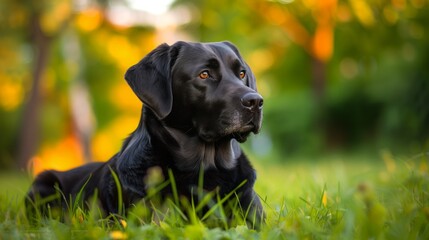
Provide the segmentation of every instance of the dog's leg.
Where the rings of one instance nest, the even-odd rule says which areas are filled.
[[[260,229],[261,225],[264,223],[265,219],[265,213],[264,211],[260,200],[259,197],[253,189],[249,189],[241,198],[240,202],[241,202],[243,210],[247,213],[246,216],[249,227],[253,228],[254,229]]]
[[[45,171],[37,176],[30,189],[25,200],[26,210],[27,216],[30,222],[39,219],[44,216],[48,216],[55,217],[61,213],[61,203],[62,201],[60,180],[54,171]]]

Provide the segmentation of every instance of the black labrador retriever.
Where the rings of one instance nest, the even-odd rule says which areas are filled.
[[[121,209],[127,209],[147,196],[147,185],[144,180],[151,168],[158,167],[167,178],[171,172],[174,177],[177,194],[190,199],[194,197],[202,171],[203,171],[203,191],[217,191],[221,198],[235,191],[233,197],[237,198],[242,209],[247,212],[251,222],[257,224],[263,221],[264,215],[260,201],[253,189],[256,177],[255,171],[242,151],[238,143],[245,142],[250,133],[257,133],[261,129],[263,98],[257,93],[254,75],[234,45],[228,42],[206,43],[178,42],[173,45],[162,44],[147,55],[140,62],[128,69],[124,77],[134,92],[143,103],[141,119],[137,128],[124,142],[121,150],[108,161],[103,163],[92,163],[64,172],[51,170],[43,172],[37,176],[29,191],[26,204],[28,214],[37,210],[46,216],[48,208],[57,207],[67,208],[69,202],[78,199],[85,203],[96,194],[101,208],[106,213],[121,213]],[[159,191],[163,198],[173,195],[172,187],[166,187]],[[54,199],[48,197],[61,193],[61,197]],[[122,190],[118,191],[118,179]],[[123,206],[118,205],[121,197]]]

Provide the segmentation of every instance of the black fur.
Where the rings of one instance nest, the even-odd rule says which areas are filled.
[[[242,151],[238,142],[244,142],[251,132],[257,133],[261,127],[262,117],[262,97],[257,93],[255,79],[248,65],[244,62],[235,46],[228,42],[208,43],[177,42],[173,45],[162,44],[126,72],[125,78],[135,93],[143,103],[141,119],[137,128],[125,141],[121,150],[108,161],[104,163],[93,163],[63,172],[51,170],[44,172],[37,176],[28,194],[27,201],[28,214],[34,213],[34,201],[38,198],[43,199],[60,191],[62,196],[37,207],[46,215],[46,206],[67,208],[69,199],[75,199],[82,188],[82,199],[84,203],[96,194],[102,209],[107,213],[119,213],[118,194],[112,171],[118,176],[122,189],[122,196],[125,209],[147,196],[145,180],[149,169],[158,166],[167,180],[169,170],[173,173],[179,195],[192,199],[192,188],[197,187],[200,171],[204,171],[204,191],[218,190],[221,197],[231,193],[240,183],[246,183],[236,191],[240,204],[244,211],[250,209],[250,216],[256,216],[256,224],[263,220],[263,211],[258,197],[253,189],[256,178],[255,171]],[[171,187],[165,187],[161,192],[162,197],[169,197],[172,193]],[[203,80],[199,74],[206,70],[210,76]],[[241,80],[240,71],[245,72],[245,77]]]

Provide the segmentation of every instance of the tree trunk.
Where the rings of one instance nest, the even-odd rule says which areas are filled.
[[[312,60],[312,70],[313,86],[313,90],[316,103],[318,107],[322,107],[324,104],[325,93],[326,77],[326,63],[315,57],[313,57]]]
[[[36,13],[32,18],[30,25],[31,38],[31,42],[33,46],[34,57],[33,62],[32,85],[25,103],[24,103],[20,133],[18,145],[18,160],[17,164],[20,169],[26,169],[28,166],[28,161],[34,156],[37,151],[38,145],[40,138],[39,134],[40,124],[40,120],[39,116],[41,101],[41,83],[43,75],[47,65],[50,51],[51,38],[44,33],[40,25],[40,18]]]

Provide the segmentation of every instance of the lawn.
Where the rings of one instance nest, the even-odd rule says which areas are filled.
[[[311,161],[304,159],[294,159],[281,164],[271,162],[253,161],[258,173],[256,189],[264,203],[267,215],[266,223],[260,231],[250,230],[244,223],[237,226],[227,226],[223,224],[209,228],[197,219],[186,221],[174,214],[162,220],[136,221],[145,210],[137,209],[127,217],[121,220],[115,216],[109,220],[91,217],[91,213],[85,213],[76,208],[72,217],[65,223],[54,220],[41,220],[37,225],[30,225],[24,214],[23,198],[31,180],[28,175],[20,173],[3,172],[0,176],[0,239],[188,239],[429,239],[429,184],[428,159],[424,154],[411,157],[394,157],[388,152],[384,152],[378,157],[357,157],[332,156]]]

